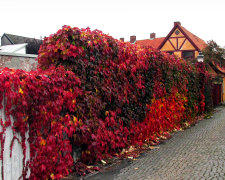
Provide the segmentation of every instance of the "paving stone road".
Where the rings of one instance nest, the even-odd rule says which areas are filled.
[[[221,106],[216,109],[217,112],[213,115],[213,118],[202,120],[194,126],[182,132],[177,133],[169,140],[159,146],[159,149],[155,149],[145,153],[141,157],[124,167],[122,166],[84,178],[90,180],[140,180],[225,180],[225,107]]]

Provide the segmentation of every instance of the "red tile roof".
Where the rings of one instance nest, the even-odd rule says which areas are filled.
[[[157,49],[158,49],[159,45],[162,43],[165,38],[166,37],[161,37],[163,38],[156,38],[152,40],[148,39],[144,40],[137,40],[135,44],[136,44],[147,47],[151,47]]]
[[[201,39],[186,29],[182,26],[179,27],[186,33],[186,34],[193,42],[200,50],[203,50],[207,45],[204,40]]]

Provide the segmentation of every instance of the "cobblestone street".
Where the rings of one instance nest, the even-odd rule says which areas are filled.
[[[157,148],[143,154],[135,161],[122,167],[116,168],[90,176],[86,178],[92,180],[103,179],[108,180],[112,179],[119,180],[158,180],[191,180],[189,179],[198,180],[221,180],[225,179],[225,108],[221,106],[216,109],[217,112],[209,119],[205,119],[201,121],[194,126],[181,132],[176,133],[171,139],[162,144]]]

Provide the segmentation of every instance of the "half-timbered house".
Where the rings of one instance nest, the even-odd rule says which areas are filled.
[[[135,43],[142,46],[149,46],[164,52],[166,52],[170,54],[173,54],[179,57],[186,59],[193,59],[197,57],[199,53],[200,52],[205,48],[207,44],[206,45],[205,41],[195,35],[182,26],[180,22],[174,22],[174,25],[172,29],[168,34],[166,37],[157,38],[155,37],[156,33],[151,33],[149,39],[142,40],[138,40],[133,43]],[[133,38],[134,40],[134,36],[132,36]]]

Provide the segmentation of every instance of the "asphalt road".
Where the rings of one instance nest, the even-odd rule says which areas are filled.
[[[225,107],[222,106],[217,108],[212,118],[202,120],[194,126],[184,131],[178,132],[169,140],[162,144],[158,148],[145,153],[136,160],[129,163],[125,161],[119,165],[106,171],[86,177],[87,180],[126,180],[212,180],[225,180]]]

